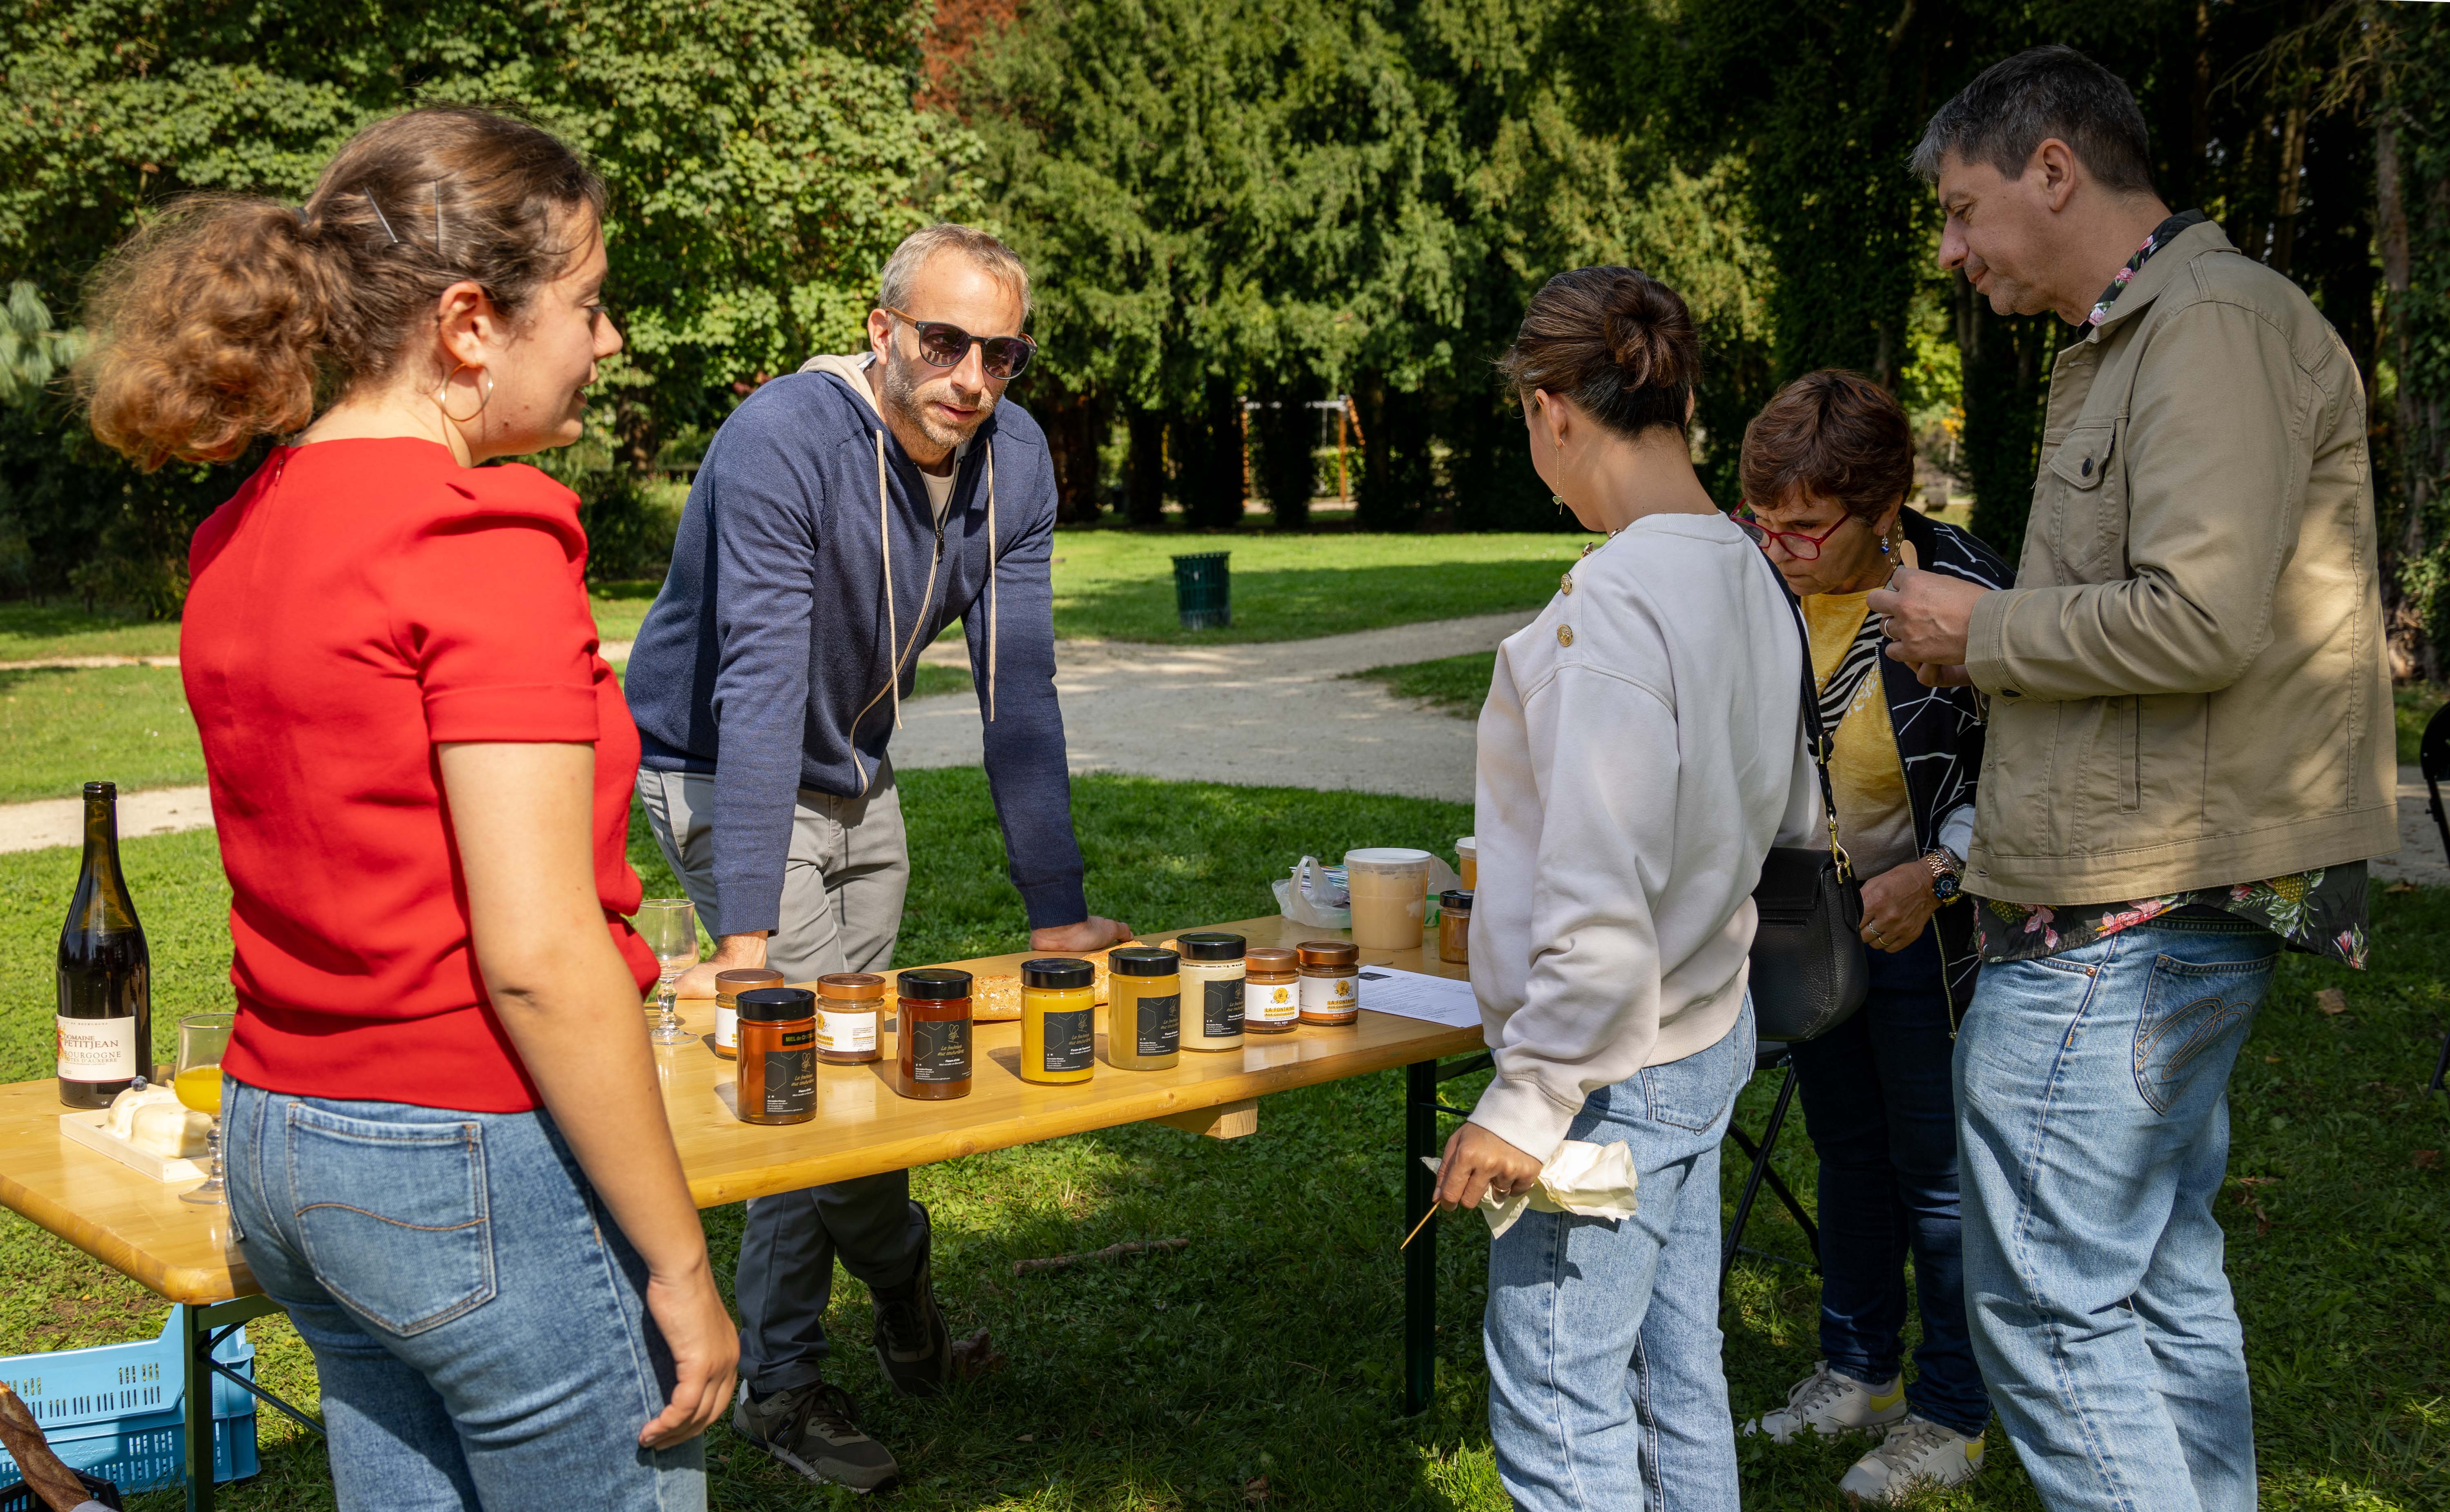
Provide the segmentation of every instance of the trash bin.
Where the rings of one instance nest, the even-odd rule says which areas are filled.
[[[1231,626],[1229,552],[1173,555],[1179,622],[1186,630],[1223,628]]]

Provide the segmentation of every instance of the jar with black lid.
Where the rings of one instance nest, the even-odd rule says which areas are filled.
[[[1178,936],[1174,943],[1179,953],[1184,1006],[1181,1037],[1182,1048],[1196,1051],[1218,1052],[1241,1048],[1245,1036],[1244,993],[1246,937],[1226,931],[1198,931]]]
[[[1147,1071],[1169,1069],[1179,1063],[1182,985],[1176,950],[1143,946],[1119,946],[1108,954],[1108,1061],[1118,1069]]]
[[[1474,895],[1472,890],[1453,889],[1440,893],[1441,913],[1438,939],[1438,959],[1447,964],[1468,965],[1468,933]]]
[[[899,1069],[898,1092],[918,1100],[946,1100],[968,1095],[973,1082],[972,974],[953,968],[918,968],[898,974]]]
[[[1022,962],[1022,1051],[1021,1074],[1023,1080],[1046,1084],[1071,1084],[1092,1079],[1095,1060],[1094,1002],[1095,967],[1087,960],[1070,958],[1040,958]]]
[[[809,1122],[815,1111],[816,1027],[816,996],[804,987],[755,988],[738,995],[740,1044],[735,1072],[736,1112],[743,1121],[766,1126]]]

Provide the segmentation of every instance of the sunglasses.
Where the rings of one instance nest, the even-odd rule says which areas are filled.
[[[885,312],[909,323],[917,334],[920,357],[933,367],[951,368],[962,362],[973,345],[981,347],[985,376],[1001,381],[1015,378],[1026,370],[1036,352],[1036,343],[1028,336],[977,337],[949,322],[922,320],[897,308],[885,307]]]
[[[1735,514],[1732,520],[1764,551],[1773,539],[1793,558],[1799,561],[1815,561],[1820,556],[1823,544],[1854,518],[1851,514],[1845,515],[1818,535],[1771,529],[1746,509]]]

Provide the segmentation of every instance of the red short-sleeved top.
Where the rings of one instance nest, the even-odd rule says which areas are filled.
[[[537,1093],[487,1002],[435,750],[443,742],[589,742],[596,746],[593,813],[596,884],[608,925],[643,989],[657,977],[653,955],[623,919],[639,904],[642,884],[626,861],[626,834],[640,743],[618,684],[601,656],[582,577],[586,552],[576,495],[530,466],[462,468],[442,445],[405,438],[335,441],[281,449],[195,533],[181,644],[182,679],[202,737],[223,860],[232,887],[233,981],[241,1013],[224,1067],[246,1083],[289,1094],[491,1112],[535,1108]]]

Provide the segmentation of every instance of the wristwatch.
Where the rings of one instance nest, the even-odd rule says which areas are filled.
[[[1935,847],[1921,859],[1932,875],[1932,888],[1935,899],[1941,906],[1953,903],[1962,897],[1960,882],[1961,864],[1952,852],[1942,846]]]

